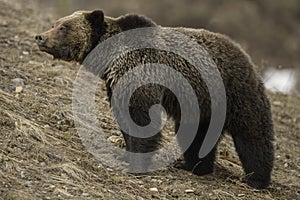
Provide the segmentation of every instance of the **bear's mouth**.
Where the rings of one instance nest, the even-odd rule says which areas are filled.
[[[50,49],[54,49],[44,44],[38,44],[39,49],[42,51],[47,53],[52,54],[52,50]]]
[[[60,59],[65,60],[67,61],[72,59],[70,53],[69,48],[65,47],[50,47],[44,44],[40,44],[38,45],[40,50],[49,54],[53,56],[54,59]]]
[[[58,53],[58,51],[56,51],[56,49],[52,47],[50,47],[44,44],[39,44],[38,46],[40,50],[41,51],[49,54],[53,56],[54,59],[59,59],[60,57]]]

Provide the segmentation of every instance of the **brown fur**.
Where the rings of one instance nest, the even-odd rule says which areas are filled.
[[[208,51],[217,65],[225,85],[227,101],[227,114],[223,132],[227,131],[232,135],[236,148],[244,169],[247,174],[253,173],[247,180],[250,185],[259,188],[264,188],[269,186],[274,157],[273,138],[273,125],[269,101],[266,96],[264,87],[259,75],[255,72],[252,62],[247,54],[235,43],[226,36],[201,29],[197,30],[184,28],[165,28],[180,32],[194,39]],[[128,15],[117,18],[103,17],[102,10],[92,12],[77,12],[70,16],[61,19],[55,24],[54,28],[36,37],[42,50],[54,55],[54,57],[69,61],[76,61],[82,63],[87,54],[100,42],[114,35],[123,31],[140,27],[150,27],[157,26],[154,22],[144,16],[134,15]],[[121,56],[107,69],[102,77],[106,82],[108,95],[110,100],[116,82],[129,70],[140,64],[151,63],[165,64],[177,70],[188,80],[195,91],[201,111],[200,128],[192,144],[184,154],[185,162],[181,167],[187,170],[193,170],[193,173],[201,175],[213,172],[216,146],[204,159],[198,159],[198,154],[210,121],[210,100],[207,88],[199,72],[195,71],[193,67],[182,58],[172,53],[153,49],[141,49]],[[136,90],[130,102],[130,114],[136,123],[143,126],[150,123],[148,112],[151,105],[161,102],[168,114],[175,120],[176,132],[180,125],[189,127],[189,124],[180,124],[180,107],[175,97],[169,90],[157,85],[148,85]],[[123,132],[127,150],[133,152],[148,152],[157,149],[161,136],[160,131],[155,136],[144,139],[132,137],[127,133]],[[116,114],[121,111],[119,107],[111,107]],[[61,26],[66,26],[67,30],[59,30]]]

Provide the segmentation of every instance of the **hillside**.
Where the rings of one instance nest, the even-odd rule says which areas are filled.
[[[45,14],[35,7],[35,1],[7,0],[0,0],[1,5],[0,14],[0,47],[1,51],[0,62],[0,199],[149,199],[300,199],[300,144],[300,96],[290,96],[279,94],[269,93],[273,108],[276,136],[276,157],[272,183],[269,189],[259,191],[249,187],[241,181],[243,174],[242,169],[231,140],[228,136],[222,141],[218,151],[217,168],[214,174],[201,177],[196,176],[184,171],[173,168],[137,176],[116,172],[108,167],[104,166],[85,149],[75,129],[72,113],[72,85],[80,66],[53,60],[51,57],[39,51],[34,41],[34,35],[49,27],[54,19],[50,13]],[[97,99],[101,124],[108,136],[118,135],[118,130],[112,118],[105,95],[103,85],[99,84],[100,90]]]

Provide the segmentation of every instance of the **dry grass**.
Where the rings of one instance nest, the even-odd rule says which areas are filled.
[[[33,40],[34,32],[39,32],[51,20],[51,15],[47,16],[31,8],[35,1],[29,1],[31,5],[15,0],[11,1],[1,0],[0,18],[1,37],[0,46],[2,52],[0,60],[0,199],[101,199],[204,199],[296,199],[300,197],[300,179],[299,112],[300,97],[294,97],[277,94],[270,94],[273,105],[273,109],[276,128],[276,160],[272,184],[269,189],[260,191],[252,189],[241,181],[244,176],[231,140],[228,136],[221,142],[216,170],[215,174],[202,177],[198,177],[184,171],[180,171],[173,168],[137,176],[115,172],[104,166],[90,154],[86,150],[82,144],[74,125],[71,105],[72,101],[72,84],[76,76],[79,66],[53,60],[48,56],[39,52]],[[105,93],[100,89],[97,99],[100,123],[108,136],[118,135],[118,130],[112,119],[106,100]],[[15,86],[21,86],[23,90],[18,93],[13,91]],[[11,81],[16,78],[22,78],[24,83],[17,83]],[[157,188],[158,192],[150,191],[150,188]]]

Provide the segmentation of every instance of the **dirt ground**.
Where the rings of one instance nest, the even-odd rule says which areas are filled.
[[[230,138],[226,136],[219,146],[216,171],[211,175],[199,177],[187,172],[171,168],[142,175],[134,175],[119,173],[102,164],[92,155],[83,146],[74,126],[72,111],[72,85],[78,71],[79,65],[54,60],[49,56],[39,51],[34,41],[34,35],[48,28],[54,20],[50,13],[44,13],[37,8],[34,1],[0,0],[1,7],[0,12],[0,47],[1,51],[0,62],[0,199],[151,199],[300,199],[300,106],[300,95],[291,96],[280,94],[269,93],[273,108],[276,136],[276,157],[271,186],[264,190],[256,190],[247,186],[242,180],[244,174]],[[110,138],[118,138],[119,132],[115,123],[113,122],[104,91],[100,91],[98,98],[100,124]],[[117,143],[122,140],[112,140]]]

